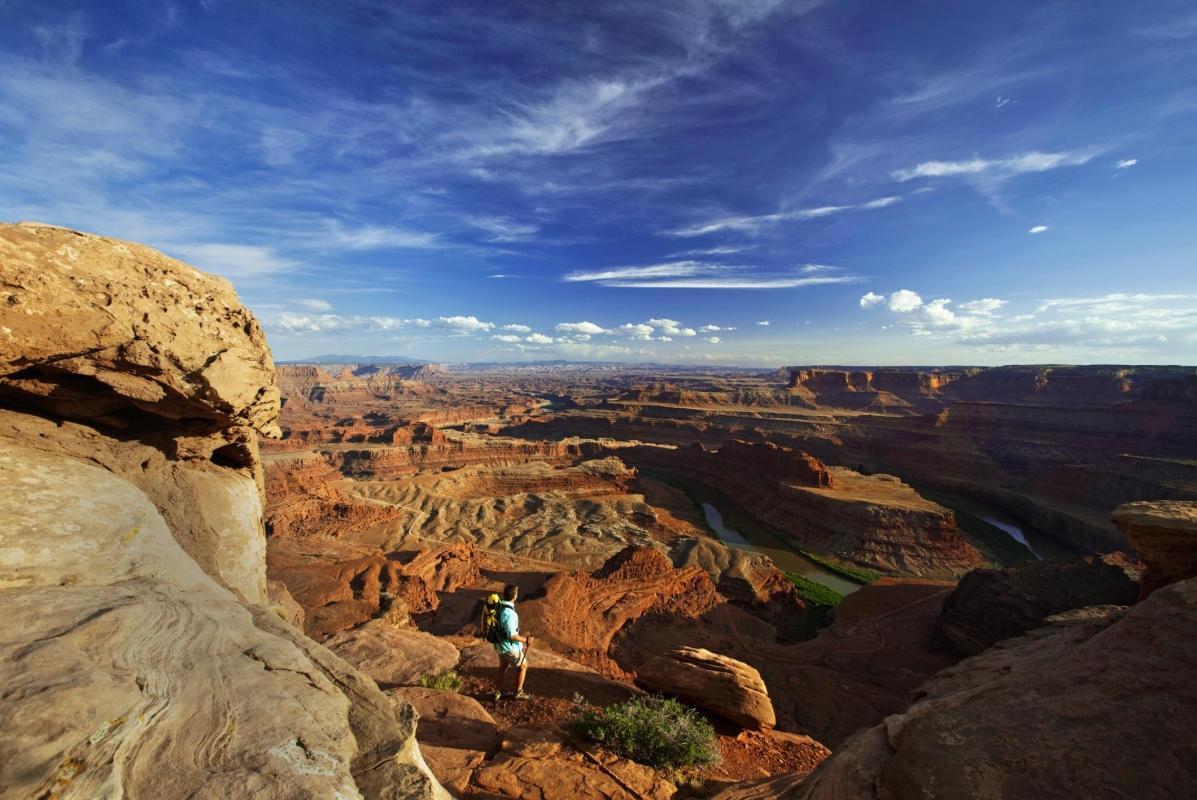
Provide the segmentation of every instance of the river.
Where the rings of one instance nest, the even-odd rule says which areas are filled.
[[[747,536],[739,530],[726,524],[723,515],[716,506],[704,500],[701,505],[707,523],[716,533],[719,539],[730,547],[758,552],[768,556],[779,569],[790,572],[824,585],[841,594],[848,594],[859,589],[860,585],[827,570],[812,562],[764,531],[753,531]]]

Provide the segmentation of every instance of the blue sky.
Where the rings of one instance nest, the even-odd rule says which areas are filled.
[[[563,358],[775,366],[785,364],[1197,363],[1197,7],[1190,2],[888,2],[728,0],[581,3],[120,1],[102,3],[0,1],[0,220],[34,219],[144,242],[227,278],[262,320],[279,359],[336,353],[398,354],[452,361]]]

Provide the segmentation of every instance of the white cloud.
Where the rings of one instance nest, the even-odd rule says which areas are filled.
[[[762,320],[757,322],[756,321],[756,325],[761,326],[768,326],[771,324],[769,320]]]
[[[839,271],[842,269],[835,266],[820,264],[806,264],[801,267],[799,271],[805,274],[812,274],[826,272],[834,272]]]
[[[312,298],[307,298],[296,300],[297,304],[314,311],[331,311],[332,305],[326,301]]]
[[[1095,149],[1077,150],[1078,151],[1050,152],[1033,151],[1002,159],[991,159],[975,158],[964,161],[927,161],[908,169],[901,169],[891,172],[891,177],[900,182],[929,177],[943,177],[989,173],[1009,175],[1049,171],[1058,167],[1083,165],[1093,159],[1100,152]]]
[[[887,196],[859,204],[813,207],[792,211],[750,216],[735,216],[722,218],[670,231],[668,235],[680,237],[694,237],[722,231],[735,231],[755,234],[767,227],[786,221],[808,221],[854,210],[873,210],[883,208],[901,201],[901,197]]]
[[[683,336],[688,337],[695,336],[697,332],[692,328],[682,327],[680,323],[675,320],[661,318],[663,319],[651,319],[647,320],[646,324],[658,329],[662,334],[670,336]]]
[[[498,334],[490,336],[492,340],[508,343],[515,343],[521,341],[521,337],[514,334]]]
[[[642,323],[638,324],[632,323],[625,323],[616,330],[622,333],[633,338],[645,340],[651,339],[654,333],[654,328],[647,324]]]
[[[494,323],[481,321],[473,315],[469,316],[459,316],[437,317],[433,322],[439,326],[450,329],[456,332],[466,334],[488,331],[494,328]]]
[[[932,300],[923,307],[922,312],[928,322],[933,325],[938,326],[944,326],[949,325],[955,322],[957,318],[955,313],[947,307],[951,302],[950,299],[943,298]]]
[[[693,275],[713,268],[713,265],[707,265],[700,262],[686,260],[643,266],[634,266],[616,267],[591,271],[580,271],[568,273],[561,280],[569,282],[586,282],[684,276]]]
[[[864,295],[860,297],[859,302],[861,308],[872,308],[885,302],[885,296],[870,291]]]
[[[722,326],[710,324],[700,327],[699,331],[703,333],[711,333],[723,331],[726,332],[736,331],[738,327],[732,326]]]
[[[534,344],[540,344],[540,345],[553,343],[554,339],[551,337],[537,332],[525,337],[525,341]]]
[[[1135,166],[1138,162],[1138,158],[1127,159],[1119,160],[1115,165],[1115,169],[1126,169]]]
[[[711,256],[728,255],[752,249],[753,246],[728,246],[724,245],[706,249],[689,250],[672,254],[668,257],[705,256]]]
[[[607,333],[607,330],[598,325],[588,321],[582,321],[580,322],[567,322],[559,323],[554,327],[557,331],[565,333],[595,335]]]
[[[712,344],[717,344],[722,341],[720,337],[716,336],[710,336],[705,338],[706,341]]]
[[[438,235],[411,231],[392,227],[367,225],[348,227],[337,220],[327,218],[324,222],[324,230],[313,237],[318,243],[332,244],[352,250],[403,249],[419,249],[438,247]]]
[[[741,289],[754,290],[796,288],[819,285],[853,283],[860,282],[860,278],[853,276],[823,277],[794,277],[771,275],[756,275],[746,274],[739,276],[720,276],[629,281],[613,281],[603,282],[604,286],[619,288],[661,288],[684,289]]]
[[[983,298],[976,300],[970,301],[960,304],[959,308],[966,313],[973,314],[990,315],[1000,310],[1008,301],[1002,299],[992,298]]]
[[[889,300],[888,306],[891,311],[902,313],[912,312],[924,303],[921,297],[915,292],[905,289],[901,289],[891,294]]]
[[[1037,234],[1045,232],[1050,228],[1046,225],[1036,225],[1029,229],[1029,233],[1033,234]]]
[[[533,237],[540,229],[535,225],[519,223],[505,218],[497,217],[471,217],[466,220],[470,224],[489,233],[488,241],[495,242],[514,242],[525,241]]]
[[[501,326],[501,330],[510,331],[521,333],[527,333],[532,331],[531,327],[523,324],[506,324]]]
[[[272,247],[253,245],[225,244],[197,244],[172,247],[170,250],[192,265],[202,270],[216,273],[233,280],[255,278],[295,270],[300,266],[296,261],[280,256]]]

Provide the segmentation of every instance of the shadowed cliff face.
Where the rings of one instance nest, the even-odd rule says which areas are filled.
[[[44,225],[0,225],[0,602],[5,610],[0,639],[0,787],[21,797],[433,797],[443,792],[425,769],[414,740],[415,715],[405,703],[393,705],[369,679],[267,611],[259,435],[277,436],[278,390],[263,333],[226,283],[141,246]]]

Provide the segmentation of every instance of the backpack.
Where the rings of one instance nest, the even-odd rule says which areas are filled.
[[[490,594],[482,607],[479,625],[479,635],[492,645],[502,643],[506,638],[499,624],[499,614],[501,607],[501,602],[498,594]]]

